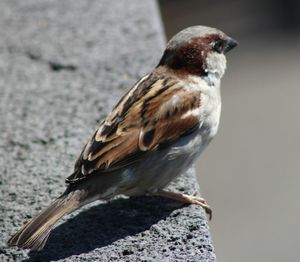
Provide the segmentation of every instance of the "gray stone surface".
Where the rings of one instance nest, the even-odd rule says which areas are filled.
[[[154,197],[145,197],[129,199],[119,198],[106,203],[101,202],[95,203],[70,216],[54,230],[44,251],[37,253],[6,247],[6,241],[21,225],[47,205],[64,190],[64,179],[71,171],[75,160],[81,148],[99,122],[110,110],[124,92],[130,88],[135,81],[153,68],[158,61],[163,48],[164,39],[158,11],[155,1],[123,0],[118,1],[98,0],[81,1],[69,0],[25,0],[1,0],[0,6],[0,192],[0,261],[201,261],[216,261],[208,229],[207,221],[203,209],[193,206],[181,206],[171,201]],[[174,190],[192,192],[198,188],[193,169],[172,185]]]

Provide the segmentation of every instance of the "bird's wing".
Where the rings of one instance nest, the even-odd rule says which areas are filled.
[[[144,155],[152,151],[158,150],[177,141],[181,137],[192,132],[199,124],[200,91],[190,90],[184,87],[182,82],[174,78],[152,74],[144,77],[123,97],[113,110],[97,129],[92,137],[86,145],[76,163],[74,173],[65,182],[72,183],[87,177],[91,174],[96,173],[108,172],[129,166],[142,159]]]

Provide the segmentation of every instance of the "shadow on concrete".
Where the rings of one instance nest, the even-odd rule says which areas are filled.
[[[140,233],[148,229],[154,224],[170,215],[173,210],[178,209],[183,206],[170,200],[157,197],[136,197],[128,199],[119,199],[93,207],[81,213],[62,224],[53,230],[47,243],[43,250],[39,252],[33,251],[29,252],[29,259],[23,260],[23,262],[40,261],[49,261],[67,258],[70,256],[89,252],[89,251],[106,246],[120,239]]]

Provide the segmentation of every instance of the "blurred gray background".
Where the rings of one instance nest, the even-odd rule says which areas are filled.
[[[225,0],[221,1],[195,0],[184,1],[176,0],[160,0],[160,4],[163,20],[168,38],[180,30],[190,25],[201,24],[216,27],[237,39],[240,43],[239,47],[228,54],[228,69],[222,83],[222,97],[223,107],[219,134],[204,153],[197,165],[198,176],[203,195],[212,207],[214,214],[210,226],[218,260],[222,262],[283,261],[299,261],[300,227],[299,187],[300,181],[299,171],[300,165],[300,123],[299,119],[300,105],[300,1],[293,0],[283,1],[244,1]]]

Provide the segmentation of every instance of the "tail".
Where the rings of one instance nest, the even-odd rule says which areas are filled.
[[[52,204],[41,213],[26,224],[16,233],[11,238],[7,243],[11,246],[17,246],[21,248],[28,248],[34,250],[41,250],[44,246],[51,232],[58,220],[67,214],[70,213],[80,207],[82,202],[80,196],[80,192],[76,191],[68,194],[64,194],[53,202]]]

